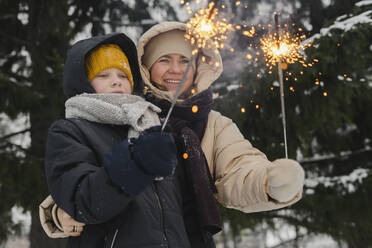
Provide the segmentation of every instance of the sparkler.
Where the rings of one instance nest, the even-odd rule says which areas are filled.
[[[224,46],[223,41],[227,39],[228,32],[233,30],[233,25],[228,23],[225,18],[219,19],[218,16],[218,8],[216,8],[218,1],[219,0],[215,0],[209,3],[207,8],[203,8],[197,12],[196,12],[195,16],[191,18],[187,24],[187,30],[185,38],[190,40],[191,44],[197,46],[198,49],[203,48],[207,45],[208,41],[212,41],[208,46],[209,48],[213,46],[216,48],[223,48]]]
[[[287,138],[286,129],[285,99],[284,98],[283,70],[286,69],[288,64],[292,64],[297,62],[301,63],[305,67],[309,67],[314,64],[305,62],[305,59],[299,51],[304,50],[312,45],[311,43],[301,44],[301,40],[305,38],[305,35],[294,35],[284,29],[280,29],[279,18],[279,14],[275,12],[274,16],[275,24],[275,30],[274,34],[270,34],[260,39],[261,49],[263,50],[267,66],[269,67],[270,73],[273,67],[277,66],[280,89],[281,110],[282,116],[283,134],[284,138],[285,154],[286,158],[288,158]],[[293,91],[293,87],[289,90]]]
[[[161,131],[162,133],[164,129],[172,111],[179,96],[183,85],[185,81],[186,77],[191,66],[192,62],[189,62],[193,60],[194,54],[193,54],[190,59],[190,60],[187,65],[186,69],[182,77],[180,84],[177,89],[174,97],[172,101],[171,106],[168,112],[164,122],[161,129]]]
[[[314,63],[307,63],[304,58],[300,52],[300,50],[304,50],[313,45],[310,43],[302,44],[301,40],[305,38],[305,35],[294,35],[284,29],[280,30],[280,25],[278,22],[279,15],[275,13],[275,34],[270,34],[260,39],[261,47],[265,55],[266,63],[270,70],[279,63],[286,64],[292,64],[297,62],[301,63],[305,67],[311,67]]]
[[[277,57],[278,65],[278,73],[280,85],[280,93],[281,105],[282,117],[283,133],[284,139],[285,153],[285,157],[288,158],[287,138],[286,131],[286,121],[285,110],[284,93],[283,78],[283,74],[282,65],[283,57],[282,55],[295,53],[297,52],[291,52],[291,47],[292,45],[297,43],[286,43],[280,42],[279,33],[279,27],[278,14],[275,14],[275,31],[277,43],[276,50],[274,48],[274,53]],[[288,56],[288,58],[293,58],[290,56]],[[275,55],[274,57],[271,58],[275,58]],[[296,51],[298,50],[293,50]]]
[[[174,97],[172,101],[171,106],[168,112],[162,127],[161,131],[163,131],[167,122],[180,94],[181,90],[183,86],[188,72],[191,66],[193,60],[198,53],[200,49],[207,47],[209,48],[214,47],[217,49],[219,48],[223,48],[223,40],[227,39],[227,35],[228,31],[233,30],[232,24],[228,24],[226,19],[221,20],[217,18],[218,14],[217,4],[220,0],[214,0],[210,3],[209,3],[207,8],[203,8],[196,12],[195,16],[190,19],[186,24],[187,29],[185,35],[186,39],[190,40],[191,44],[197,48],[192,51],[192,55],[188,63],[185,71],[182,77],[180,84],[177,89]],[[202,60],[205,60],[204,55]],[[219,66],[217,63],[214,65]]]

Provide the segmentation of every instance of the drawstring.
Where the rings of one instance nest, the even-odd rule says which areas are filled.
[[[112,241],[111,246],[110,248],[114,248],[113,247],[118,231],[118,229],[116,229],[114,236]]]

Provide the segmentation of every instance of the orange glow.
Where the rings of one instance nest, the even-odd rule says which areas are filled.
[[[282,69],[285,70],[288,68],[288,64],[286,63],[282,63]]]
[[[193,105],[192,108],[192,112],[194,113],[198,112],[198,106],[197,105]]]

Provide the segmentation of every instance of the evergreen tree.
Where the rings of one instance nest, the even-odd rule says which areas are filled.
[[[319,233],[331,235],[335,240],[345,242],[348,247],[371,247],[372,241],[367,233],[370,228],[368,208],[369,202],[367,197],[371,188],[371,178],[370,173],[372,153],[369,147],[372,137],[371,111],[372,107],[371,67],[372,59],[371,47],[372,33],[372,23],[371,5],[354,7],[351,14],[338,19],[318,35],[314,36],[315,46],[306,50],[308,60],[315,58],[320,60],[311,68],[304,68],[298,64],[291,64],[285,72],[285,92],[288,146],[290,158],[300,158],[308,176],[319,181],[323,178],[328,184],[319,182],[317,186],[305,184],[304,198],[290,209],[290,214],[284,214],[280,211],[249,215],[226,211],[225,216],[238,227],[253,227],[260,222],[270,223],[272,218],[280,218],[292,225],[305,227],[308,235]],[[217,100],[216,107],[223,113],[236,121],[244,135],[255,146],[266,153],[271,160],[284,156],[283,135],[281,118],[279,89],[273,82],[277,81],[277,73],[269,74],[261,72],[266,69],[259,65],[255,67],[250,65],[240,80],[242,87]],[[364,179],[345,183],[346,176],[361,168],[366,169]],[[365,16],[364,23],[356,23],[358,17]],[[240,111],[243,107],[245,112]],[[261,75],[258,79],[257,74]]]
[[[0,215],[6,217],[6,221],[2,223],[1,240],[4,240],[11,229],[8,224],[12,227],[9,217],[10,209],[14,206],[20,206],[24,209],[31,211],[32,223],[30,237],[31,247],[59,247],[63,244],[47,238],[41,231],[38,213],[38,205],[47,194],[46,182],[44,175],[43,157],[47,130],[51,123],[63,115],[63,96],[61,86],[61,76],[63,61],[71,39],[89,22],[94,15],[89,9],[90,1],[80,1],[74,4],[63,1],[1,1],[0,7],[1,15],[0,25],[2,29],[0,55],[2,61],[0,75],[1,98],[0,103],[0,110],[13,118],[21,114],[29,116],[30,126],[27,130],[31,138],[31,145],[25,149],[9,142],[10,135],[1,138],[2,150],[0,154],[2,162],[1,171],[1,198],[6,200],[1,204],[1,211]]]

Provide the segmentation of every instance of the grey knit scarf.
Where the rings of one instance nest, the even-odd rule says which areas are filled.
[[[158,115],[158,113],[162,111],[158,107],[138,96],[126,94],[89,94],[86,93],[69,98],[65,103],[66,111],[65,118],[81,118],[86,120],[105,124],[124,125],[130,125],[128,136],[129,138],[138,137],[141,132],[153,126],[160,125],[160,121]]]

